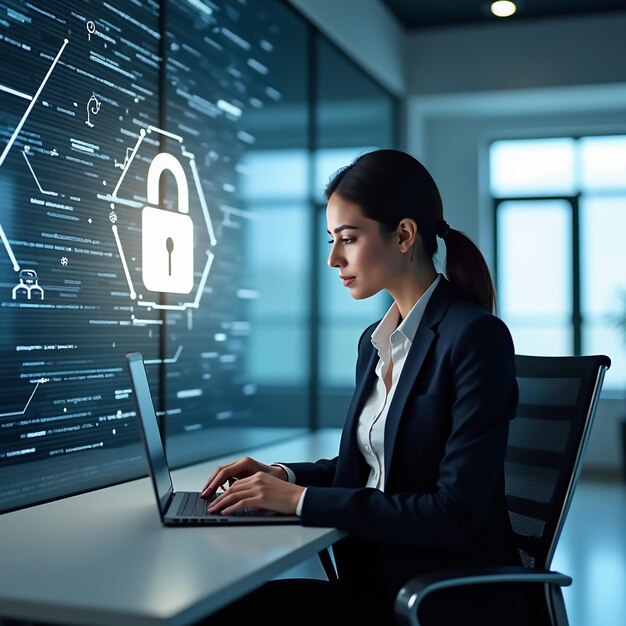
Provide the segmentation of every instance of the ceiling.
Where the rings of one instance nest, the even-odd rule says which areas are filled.
[[[426,29],[474,23],[491,23],[501,19],[493,16],[489,9],[491,2],[486,0],[381,0],[407,29]],[[626,0],[520,0],[516,2],[518,8],[516,14],[504,20],[508,22],[530,19],[576,15],[586,15],[616,12],[626,12]]]

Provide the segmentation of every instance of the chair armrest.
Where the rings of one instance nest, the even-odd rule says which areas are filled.
[[[395,601],[395,611],[401,622],[407,626],[420,626],[417,615],[420,603],[432,592],[448,588],[480,584],[509,583],[537,583],[559,588],[558,598],[553,599],[558,606],[561,597],[559,587],[572,585],[572,577],[550,570],[538,570],[527,568],[523,566],[500,566],[498,567],[464,568],[445,570],[417,577],[406,583],[399,591]],[[557,618],[552,620],[557,624],[562,623],[567,624],[567,618],[563,622],[564,606],[549,607],[549,611],[555,611],[559,614]]]

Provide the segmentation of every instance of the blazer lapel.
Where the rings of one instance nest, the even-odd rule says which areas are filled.
[[[367,337],[368,344],[366,348],[369,352],[369,356],[365,355],[364,365],[357,373],[357,386],[347,413],[340,444],[339,460],[334,482],[334,486],[362,486],[362,467],[365,462],[356,445],[357,438],[356,429],[361,411],[371,391],[375,378],[375,371],[378,354]]]
[[[424,361],[437,334],[433,329],[439,322],[452,301],[454,297],[446,279],[442,278],[432,295],[428,303],[403,367],[388,413],[385,428],[384,444],[385,474],[385,489],[388,480],[390,465],[396,438],[402,414],[411,390],[422,368]]]

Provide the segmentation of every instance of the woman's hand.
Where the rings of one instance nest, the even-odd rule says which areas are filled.
[[[201,492],[201,496],[206,498],[211,496],[216,492],[218,488],[222,487],[227,483],[231,487],[237,480],[249,477],[259,472],[268,474],[283,481],[287,481],[287,475],[284,469],[278,466],[272,466],[261,463],[249,457],[244,457],[234,462],[226,465],[217,467],[208,479]]]
[[[232,483],[230,487],[216,498],[207,508],[210,513],[232,514],[237,511],[248,508],[259,508],[285,514],[295,514],[304,487],[287,482],[264,471],[259,471],[250,476],[239,479]]]

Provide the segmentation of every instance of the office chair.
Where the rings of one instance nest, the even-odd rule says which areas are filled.
[[[549,569],[572,498],[606,370],[610,367],[610,359],[605,355],[560,357],[526,356],[516,355],[516,366],[520,397],[515,419],[511,421],[505,461],[506,499],[517,549],[523,565],[517,566],[462,569],[437,572],[412,579],[403,586],[396,597],[395,610],[399,623],[405,626],[420,626],[418,615],[420,603],[430,594],[443,589],[476,585],[492,585],[504,583],[517,583],[543,585],[532,598],[540,600],[541,617],[533,624],[546,623],[552,626],[567,626],[568,622],[561,587],[571,585],[571,577]],[[506,624],[507,616],[502,616],[502,623]]]

